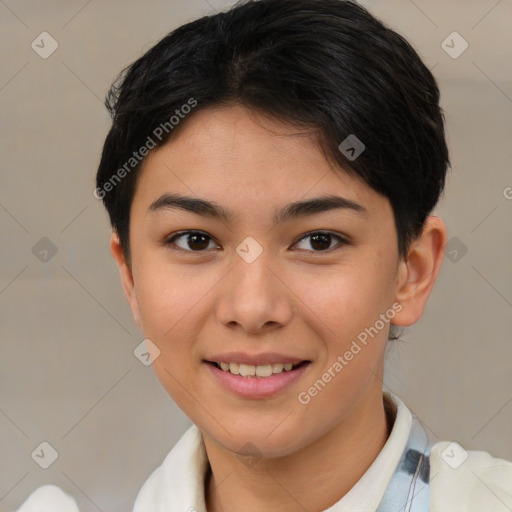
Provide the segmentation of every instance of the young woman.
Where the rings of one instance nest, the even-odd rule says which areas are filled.
[[[385,348],[400,327],[413,325],[421,316],[441,266],[447,233],[442,220],[431,215],[442,191],[449,162],[437,82],[408,43],[354,2],[335,0],[262,0],[243,2],[227,12],[205,17],[176,29],[129,67],[112,88],[107,102],[114,121],[104,145],[95,194],[104,201],[112,224],[111,251],[119,267],[123,286],[136,321],[147,341],[147,356],[165,389],[194,424],[140,489],[134,512],[276,511],[285,512],[509,511],[512,506],[512,464],[482,452],[468,452],[456,443],[443,442],[432,445],[421,423],[398,397],[382,391]]]

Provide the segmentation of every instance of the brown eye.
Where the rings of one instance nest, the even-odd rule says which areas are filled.
[[[212,238],[204,233],[196,231],[190,231],[186,232],[183,232],[176,235],[169,239],[166,243],[168,245],[175,245],[179,248],[189,252],[201,252],[209,248],[209,244],[212,240]],[[180,243],[176,243],[179,239]]]
[[[315,233],[310,233],[304,236],[298,243],[300,243],[305,240],[309,239],[309,246],[312,248],[313,252],[325,252],[334,248],[330,246],[334,238],[339,241],[338,246],[341,246],[347,244],[346,240],[339,236],[332,233],[324,232],[313,232]],[[307,247],[302,247],[301,249],[312,250]]]

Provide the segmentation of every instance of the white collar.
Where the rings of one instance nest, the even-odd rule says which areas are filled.
[[[206,512],[204,493],[204,479],[208,463],[201,432],[194,424],[185,433],[167,456],[161,466],[151,475],[142,488],[136,500],[133,512],[168,512],[192,510],[199,512]],[[345,496],[324,512],[374,512],[377,508],[398,464],[407,442],[412,422],[412,414],[399,397],[390,393],[384,393],[397,406],[397,412],[391,433],[383,448],[366,472]]]

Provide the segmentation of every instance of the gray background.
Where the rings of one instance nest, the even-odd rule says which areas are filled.
[[[108,249],[109,225],[101,204],[92,195],[94,175],[110,121],[102,103],[106,90],[119,71],[177,25],[232,4],[211,0],[185,0],[133,2],[0,0],[0,108],[1,112],[0,253],[0,512],[15,509],[38,485],[54,482],[76,497],[82,511],[129,511],[139,488],[190,424],[161,388],[150,368],[142,365],[132,353],[143,338],[133,320]],[[449,175],[446,194],[437,210],[449,228],[450,258],[446,260],[424,316],[390,352],[384,387],[400,395],[429,428],[432,440],[455,439],[468,449],[482,449],[512,460],[512,374],[510,333],[512,326],[512,203],[511,174],[512,82],[511,1],[388,0],[363,2],[371,11],[410,40],[439,80],[447,123],[453,170]],[[48,470],[41,469],[30,455],[43,440],[50,443],[60,456]],[[48,59],[42,59],[30,46],[42,31],[48,31],[60,46]],[[464,53],[453,60],[440,45],[455,30],[470,44]],[[46,236],[58,250],[46,263],[33,254],[33,247]]]

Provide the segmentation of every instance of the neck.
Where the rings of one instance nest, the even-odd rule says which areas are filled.
[[[394,417],[388,405],[383,403],[381,390],[356,406],[342,422],[312,443],[289,455],[276,458],[262,458],[252,466],[242,465],[236,454],[226,450],[205,437],[205,446],[210,465],[205,482],[205,497],[208,512],[223,512],[242,509],[247,512],[274,512],[320,511],[328,508],[340,500],[364,474],[378,455],[387,440]]]

